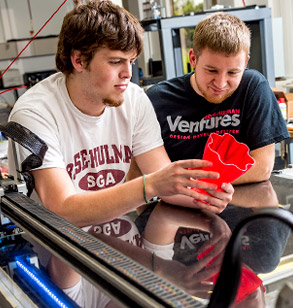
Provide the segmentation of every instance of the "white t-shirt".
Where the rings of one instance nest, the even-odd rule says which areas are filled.
[[[106,107],[104,113],[97,117],[84,114],[74,106],[69,96],[65,83],[65,76],[61,73],[56,73],[36,85],[23,94],[16,103],[10,116],[10,120],[20,123],[45,141],[48,147],[43,163],[40,168],[49,168],[53,167],[66,168],[78,192],[97,190],[113,186],[124,182],[130,165],[131,155],[136,156],[163,145],[159,124],[152,106],[143,89],[131,82],[124,94],[124,103],[119,107]],[[22,162],[27,155],[27,151],[23,150],[19,155]]]
[[[131,82],[124,94],[124,103],[118,107],[106,107],[102,115],[97,117],[87,115],[83,113],[74,106],[69,96],[65,83],[65,76],[61,73],[57,73],[40,82],[23,94],[16,103],[11,113],[9,120],[19,123],[30,130],[43,140],[48,146],[42,165],[39,169],[56,167],[66,169],[75,186],[76,192],[84,192],[103,189],[123,183],[129,170],[132,155],[137,156],[163,145],[160,129],[153,107],[143,90]],[[82,286],[87,283],[82,279],[78,284],[66,292],[80,303],[84,302],[84,296],[89,297],[85,294]],[[108,299],[100,301],[100,297],[105,298],[94,287],[91,301],[84,307],[104,307]],[[134,223],[129,222],[132,228],[129,232],[128,241],[141,244],[138,231]],[[9,149],[9,174],[15,174],[14,170],[13,155]],[[21,163],[30,154],[26,149],[19,147]],[[95,226],[96,230],[105,230],[109,233],[109,228]],[[125,215],[121,221],[130,221]],[[126,235],[122,231],[122,235],[123,240]],[[31,196],[38,201],[36,197]]]

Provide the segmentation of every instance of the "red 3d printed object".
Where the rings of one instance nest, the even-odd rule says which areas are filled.
[[[243,174],[247,172],[254,164],[254,159],[250,156],[248,147],[246,144],[239,142],[231,135],[227,133],[223,135],[219,135],[212,132],[209,137],[205,147],[203,156],[203,160],[207,160],[213,163],[213,167],[202,167],[203,170],[219,172],[220,176],[218,179],[200,179],[200,181],[203,181],[217,184],[219,190],[223,182],[224,183],[231,183]],[[201,192],[206,194],[205,190],[199,189],[195,189]]]

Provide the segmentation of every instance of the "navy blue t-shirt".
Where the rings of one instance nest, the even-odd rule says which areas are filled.
[[[288,138],[289,134],[276,99],[265,77],[256,70],[245,69],[242,80],[237,90],[228,98],[219,104],[210,103],[195,92],[190,83],[190,78],[193,73],[190,73],[181,77],[161,82],[148,89],[147,94],[152,102],[160,124],[165,147],[169,156],[172,161],[183,159],[202,158],[204,148],[210,133],[214,132],[220,134],[228,133],[234,136],[240,142],[247,144],[251,151],[273,143],[277,143],[284,139]]]

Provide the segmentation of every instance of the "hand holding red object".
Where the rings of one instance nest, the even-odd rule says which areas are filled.
[[[217,188],[220,189],[222,183],[231,183],[243,174],[247,172],[255,163],[254,159],[250,155],[248,146],[243,143],[238,142],[232,135],[228,134],[220,135],[213,133],[211,133],[205,147],[203,156],[203,160],[211,161],[214,165],[211,167],[203,167],[202,170],[217,171],[221,176],[217,179],[202,179],[199,181],[203,181],[217,184]],[[203,190],[199,189],[201,193],[207,193]]]
[[[255,291],[258,287],[262,285],[262,280],[253,272],[249,269],[243,266],[242,265],[240,279],[236,297],[235,299],[235,303],[238,303],[244,300],[247,296]],[[198,260],[202,259],[202,258],[210,252],[213,248],[214,247],[211,247],[197,257]],[[210,280],[212,280],[213,284],[216,284],[219,274],[220,273],[216,273]],[[208,263],[206,267],[209,267],[217,258],[217,257]]]

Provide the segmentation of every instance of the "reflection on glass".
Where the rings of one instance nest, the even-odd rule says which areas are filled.
[[[233,199],[226,209],[219,215],[205,211],[179,207],[161,202],[154,202],[140,215],[136,219],[136,224],[138,228],[135,233],[131,233],[131,228],[135,229],[132,218],[128,217],[123,220],[114,220],[109,223],[97,225],[90,229],[89,233],[116,250],[122,253],[124,259],[101,246],[97,248],[98,256],[126,276],[128,280],[139,283],[149,291],[162,295],[172,294],[170,301],[176,301],[178,307],[184,307],[181,302],[190,300],[192,304],[201,303],[202,307],[207,306],[220,272],[224,252],[231,235],[237,224],[246,217],[261,208],[274,207],[279,207],[279,197],[269,180],[261,183],[235,186],[235,191]],[[281,278],[285,281],[292,278],[292,247],[289,240],[290,228],[275,219],[259,219],[248,225],[243,234],[241,247],[242,273],[241,283],[234,303],[232,308],[265,307],[275,307],[268,304],[267,294],[272,291],[271,285]],[[92,294],[101,294],[95,297],[94,307],[115,307],[116,303],[111,301],[102,291],[94,291],[94,286],[84,278],[81,283],[81,289],[84,294],[84,303],[78,301],[79,306],[85,304]],[[274,269],[278,269],[277,273],[284,275],[274,280]],[[62,277],[60,270],[54,279]],[[73,295],[67,290],[68,295]],[[148,278],[143,279],[143,275]]]
[[[102,230],[96,226],[92,229],[91,233],[104,241],[139,263],[152,270],[158,275],[169,281],[194,296],[202,298],[209,298],[209,294],[213,288],[212,282],[208,281],[203,284],[202,282],[209,279],[212,275],[218,272],[220,267],[220,258],[206,271],[199,273],[217,256],[222,252],[226,245],[230,235],[230,231],[228,227],[222,219],[212,213],[173,206],[169,206],[161,201],[153,206],[154,209],[147,223],[143,236],[144,249],[122,242],[116,238],[106,236],[98,232],[93,232],[93,230]],[[187,228],[200,228],[216,235],[197,252],[203,252],[213,246],[213,251],[199,261],[190,266],[179,261],[171,259],[174,255],[173,244],[174,238],[179,226],[184,226]]]
[[[218,215],[206,212],[180,208],[161,203],[157,204],[153,211],[150,207],[137,218],[137,223],[141,230],[144,230],[144,236],[158,245],[169,245],[174,235],[174,251],[173,260],[186,265],[189,270],[189,275],[193,277],[193,282],[187,290],[182,281],[174,279],[174,283],[183,288],[192,295],[204,299],[208,299],[217,280],[221,265],[222,256],[231,233],[238,223],[258,209],[266,207],[279,207],[277,195],[270,181],[260,183],[236,186],[232,201],[224,211]],[[247,227],[243,235],[241,249],[242,253],[243,269],[241,284],[235,302],[235,307],[241,307],[252,300],[259,301],[259,306],[253,307],[265,307],[264,295],[265,289],[259,274],[269,273],[276,269],[285,250],[290,233],[290,228],[275,219],[260,219]]]

